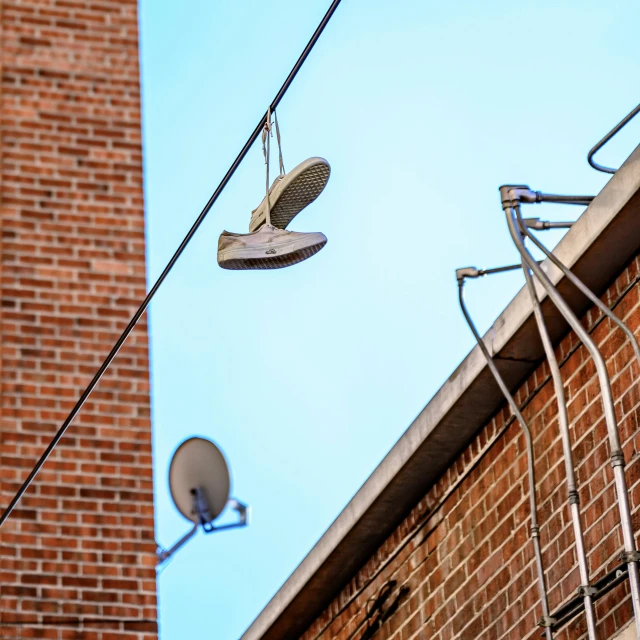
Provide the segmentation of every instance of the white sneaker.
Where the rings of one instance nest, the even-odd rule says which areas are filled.
[[[308,259],[323,248],[328,240],[321,232],[305,233],[287,231],[263,224],[257,231],[247,234],[237,234],[223,231],[219,239],[218,250],[218,263],[222,268],[232,270],[259,269],[275,269],[290,266]]]
[[[283,176],[278,176],[270,188],[269,195],[271,224],[276,228],[285,229],[298,213],[316,199],[326,186],[330,175],[330,167],[327,161],[318,157],[313,157],[301,163],[291,171]],[[266,221],[266,195],[260,205],[253,211],[249,227],[250,232],[257,231]]]

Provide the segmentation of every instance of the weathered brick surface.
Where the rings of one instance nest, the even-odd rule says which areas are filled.
[[[532,548],[528,532],[530,522],[525,442],[522,432],[506,408],[493,418],[384,544],[305,633],[302,640],[359,640],[367,632],[367,612],[386,583],[397,581],[387,605],[394,600],[402,586],[408,587],[408,594],[372,638],[380,640],[539,638],[541,631],[535,624],[542,614]],[[622,543],[609,456],[610,452],[593,362],[574,334],[569,334],[557,348],[567,393],[574,454],[591,579],[599,578],[618,564]],[[571,521],[568,508],[564,465],[553,386],[544,362],[518,391],[517,399],[533,433],[537,482],[538,512],[551,611],[573,596],[580,583]],[[613,326],[592,310],[582,320],[604,353],[613,383],[635,531],[640,535],[640,433],[637,422],[640,411],[639,367],[630,346]],[[640,335],[639,276],[640,264],[636,258],[617,279],[603,298]],[[626,582],[597,602],[596,612],[600,639],[610,638],[633,617]],[[586,637],[583,613],[554,637],[564,640]]]
[[[0,301],[0,498],[6,504],[75,402],[145,294],[145,258],[137,14],[137,0],[0,0],[1,53],[0,116]],[[143,320],[0,535],[0,638],[85,638],[89,640],[149,640],[157,638],[147,326]]]

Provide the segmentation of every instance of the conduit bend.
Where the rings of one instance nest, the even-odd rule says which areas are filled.
[[[538,247],[578,290],[586,296],[598,309],[615,323],[624,333],[631,343],[634,353],[639,364],[640,364],[640,346],[637,338],[631,329],[588,287],[551,251],[534,235],[531,232],[526,225],[522,229],[523,233]]]
[[[640,112],[640,104],[639,104],[593,147],[588,153],[587,160],[591,167],[601,172],[612,174],[615,174],[617,170],[612,168],[601,165],[594,160],[593,157],[597,151],[598,151],[606,144],[632,119]]]

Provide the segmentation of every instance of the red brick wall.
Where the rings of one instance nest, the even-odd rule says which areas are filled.
[[[137,0],[0,0],[1,52],[0,119],[0,233],[0,379],[0,498],[4,507],[75,402],[145,294],[145,258],[137,14]],[[156,639],[157,635],[147,327],[143,320],[10,520],[0,532],[0,638]]]
[[[503,409],[483,430],[329,607],[303,636],[304,640],[359,640],[366,631],[366,613],[388,580],[397,582],[385,607],[395,600],[401,587],[408,587],[408,594],[374,636],[375,640],[444,639],[540,638],[541,628],[534,626],[542,614],[531,542],[525,442],[520,426],[510,421],[508,409]],[[605,425],[593,361],[572,333],[557,348],[568,398],[574,455],[592,582],[617,565],[622,546]],[[533,433],[543,554],[552,611],[575,594],[580,583],[567,498],[564,466],[553,387],[546,363],[539,367],[516,396]],[[604,353],[612,379],[633,513],[634,530],[640,534],[640,433],[637,422],[640,411],[639,367],[621,333],[591,310],[583,320]],[[638,286],[639,263],[636,258],[603,297],[608,304],[617,303],[616,310],[638,335],[640,322]],[[600,639],[609,638],[633,616],[626,582],[598,601],[596,611]],[[585,637],[584,613],[580,615],[554,637],[565,640]]]

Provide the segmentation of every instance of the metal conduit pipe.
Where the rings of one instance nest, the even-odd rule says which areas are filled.
[[[572,227],[574,223],[572,222],[563,222],[545,221],[538,218],[524,218],[526,228],[529,228],[537,230],[562,229],[567,229]]]
[[[518,194],[518,186],[506,185],[500,188],[503,208],[505,212],[509,231],[516,247],[535,276],[542,285],[556,307],[564,317],[586,347],[594,361],[600,385],[604,412],[611,452],[612,463],[625,552],[624,559],[628,567],[637,638],[640,640],[640,578],[637,565],[640,555],[636,549],[632,525],[624,467],[624,457],[620,443],[609,376],[604,359],[586,330],[525,246],[521,230],[522,221],[520,211],[520,202]]]
[[[555,254],[551,251],[525,226],[522,230],[527,237],[552,261],[554,265],[560,269],[568,280],[590,300],[599,310],[613,321],[625,334],[630,341],[639,364],[640,364],[640,346],[636,337],[632,330],[588,287],[565,265],[559,260]]]
[[[537,514],[536,486],[532,440],[529,428],[519,409],[502,378],[467,309],[464,298],[464,285],[465,275],[458,276],[459,298],[460,307],[472,333],[487,362],[489,368],[498,385],[520,425],[524,433],[526,442],[528,470],[529,497],[531,517],[530,533],[534,549],[543,616],[540,625],[545,627],[546,640],[553,640],[553,635],[551,627],[554,621],[550,618],[547,592],[539,537],[540,533]]]
[[[579,505],[579,495],[577,490],[573,460],[567,409],[563,382],[560,369],[544,319],[530,270],[523,258],[522,265],[528,290],[532,301],[534,314],[538,329],[550,369],[553,381],[558,408],[558,420],[560,428],[566,474],[566,481],[571,514],[572,518],[581,585],[579,591],[583,597],[588,635],[589,640],[597,640],[596,624],[592,596],[595,590],[590,583],[589,572],[584,542]]]
[[[587,160],[591,167],[599,171],[611,174],[615,174],[617,170],[612,168],[601,165],[593,160],[595,153],[599,150],[612,138],[632,119],[640,112],[640,103],[621,121],[595,145],[588,153]]]

